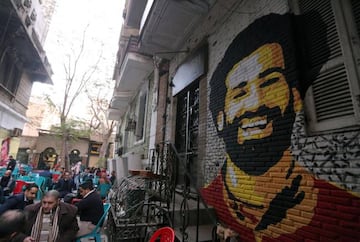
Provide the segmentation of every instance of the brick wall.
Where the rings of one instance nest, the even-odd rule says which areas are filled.
[[[272,13],[285,14],[288,10],[287,1],[219,1],[189,39],[186,47],[193,48],[206,37],[209,45],[209,71],[207,77],[207,116],[200,121],[206,122],[206,132],[199,139],[200,145],[206,145],[204,158],[200,159],[203,170],[204,182],[203,195],[208,204],[215,208],[219,221],[237,232],[242,241],[360,241],[359,156],[359,130],[344,132],[331,133],[309,137],[305,131],[303,109],[303,103],[296,88],[298,74],[296,68],[289,74],[278,70],[265,75],[263,79],[259,78],[259,73],[271,65],[283,68],[281,59],[294,58],[292,47],[296,40],[292,34],[291,24],[282,31],[280,22],[262,30],[272,19],[263,17]],[[265,43],[259,46],[263,49],[249,48],[257,39],[276,33],[286,43],[281,45],[282,52],[276,51]],[[172,61],[169,75],[173,76],[177,66],[186,56],[178,55]],[[228,81],[223,92],[211,93],[220,89],[228,76]],[[244,110],[250,111],[245,116]],[[255,22],[261,23],[257,28]],[[296,82],[291,83],[293,76]],[[245,83],[238,81],[243,78]],[[203,123],[199,127],[205,128]]]

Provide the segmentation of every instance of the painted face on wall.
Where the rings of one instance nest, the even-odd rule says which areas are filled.
[[[228,73],[225,80],[226,90],[224,107],[224,111],[219,113],[218,120],[218,126],[223,124],[226,135],[224,135],[224,140],[226,144],[228,153],[235,164],[247,173],[253,175],[260,175],[264,173],[278,161],[282,155],[284,150],[289,147],[290,137],[294,117],[293,104],[293,95],[285,76],[285,63],[281,46],[277,43],[270,43],[259,47],[250,54],[235,64]],[[268,159],[257,168],[256,163],[254,168],[254,163],[258,162],[260,154]],[[284,141],[284,135],[289,135]]]
[[[247,140],[263,139],[273,134],[274,117],[270,114],[273,112],[280,112],[278,114],[283,116],[290,100],[290,91],[283,72],[284,68],[284,63],[282,50],[279,44],[275,43],[265,45],[257,49],[253,53],[236,64],[234,66],[225,79],[227,90],[225,101],[226,124],[230,125],[239,120],[237,135],[237,143],[241,145]]]
[[[262,241],[263,237],[272,237],[274,242],[280,234],[292,233],[311,222],[313,216],[311,212],[301,222],[286,226],[289,220],[283,220],[289,215],[302,210],[304,205],[316,211],[318,189],[314,185],[314,176],[297,161],[290,148],[292,132],[296,114],[302,111],[302,100],[305,96],[306,91],[318,74],[317,69],[311,70],[311,76],[306,75],[308,67],[304,54],[299,52],[297,47],[302,49],[302,31],[293,31],[298,23],[311,23],[312,28],[314,18],[319,19],[316,31],[326,41],[326,24],[320,20],[320,15],[310,11],[306,16],[297,17],[290,14],[271,14],[260,17],[236,35],[225,51],[224,56],[218,63],[209,81],[210,86],[209,109],[218,135],[225,143],[226,156],[219,175],[203,192],[206,201],[215,208],[220,221],[237,231],[244,240],[251,240],[248,235],[252,234],[255,241]],[[328,48],[325,41],[318,48]],[[214,46],[214,51],[219,50]],[[209,147],[213,148],[211,142]]]

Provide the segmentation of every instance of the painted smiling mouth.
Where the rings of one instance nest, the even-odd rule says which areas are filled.
[[[269,124],[267,118],[265,117],[258,117],[254,118],[248,119],[247,118],[242,120],[242,121],[240,124],[241,129],[243,130],[243,134],[244,136],[255,135],[261,133],[267,126]]]
[[[260,119],[262,120],[254,119],[256,120],[252,119],[247,120],[250,122],[244,122],[241,124],[241,128],[244,129],[244,130],[253,128],[264,129],[268,123],[267,119]]]

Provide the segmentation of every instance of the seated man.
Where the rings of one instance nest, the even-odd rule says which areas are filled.
[[[62,178],[55,184],[54,189],[58,191],[60,193],[60,197],[63,198],[64,198],[66,194],[71,193],[73,189],[77,189],[76,188],[75,184],[73,180],[70,176],[70,174],[69,172],[65,172]]]
[[[11,170],[7,170],[4,175],[4,176],[1,177],[0,184],[1,188],[3,192],[3,196],[9,196],[12,192],[15,186],[15,180],[11,177],[12,172]]]
[[[77,208],[74,206],[60,201],[59,192],[55,190],[49,190],[44,196],[41,202],[26,207],[25,210],[27,217],[27,222],[25,228],[26,234],[31,236],[36,241],[45,241],[68,242],[73,241],[78,230],[79,229],[76,217],[77,212]]]
[[[46,179],[45,182],[45,186],[47,189],[48,190],[52,190],[53,183],[52,180],[52,173],[50,171],[50,167],[48,166],[47,165],[43,171],[39,173],[39,176],[41,176],[45,178]]]
[[[3,213],[0,217],[0,241],[13,242],[33,242],[34,240],[30,236],[26,236],[24,232],[25,227],[26,219],[24,212],[20,210],[10,210]]]
[[[34,198],[35,200],[39,187],[34,183],[29,183],[31,184],[27,184],[24,192],[10,197],[0,206],[0,214],[1,214],[8,210],[14,209],[18,209],[23,210],[27,205],[35,203],[34,202]]]
[[[81,172],[82,182],[85,182],[89,180],[91,180],[91,182],[94,177],[94,176],[91,172],[90,174],[90,170],[89,168],[85,168],[84,172],[82,174]]]
[[[86,182],[79,185],[79,190],[81,197],[82,195],[82,200],[75,204],[78,208],[78,214],[80,215],[79,228],[80,228],[77,234],[77,237],[90,233],[96,226],[103,214],[104,210],[102,201],[100,195],[94,190],[92,182]]]

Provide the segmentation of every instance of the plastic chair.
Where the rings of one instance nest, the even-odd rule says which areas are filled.
[[[93,180],[93,184],[96,185],[98,185],[99,182],[99,178],[95,175],[93,179],[91,180]]]
[[[86,238],[94,238],[95,240],[95,242],[101,242],[101,228],[107,216],[111,206],[110,207],[110,203],[104,203],[104,212],[98,223],[91,233],[84,235],[81,236],[76,238],[76,242],[81,242],[81,239]]]
[[[57,183],[60,178],[61,174],[62,173],[52,173],[52,179],[53,183]]]
[[[107,197],[108,193],[111,187],[111,184],[105,183],[101,183],[103,184],[99,184],[97,188],[97,189],[99,192],[102,199],[108,198]]]
[[[2,168],[0,168],[0,177],[1,177],[5,174],[6,170],[6,168],[4,167]]]
[[[30,183],[34,183],[32,181],[16,180],[15,182],[15,186],[13,191],[13,195],[15,195],[21,193],[25,190],[25,186]]]
[[[13,171],[12,174],[11,174],[14,179],[18,179],[19,175],[20,177],[19,168],[16,166]]]
[[[28,176],[21,176],[17,179],[19,180],[26,181],[34,181],[34,179],[32,177]]]
[[[46,179],[44,177],[38,176],[34,178],[34,182],[38,185],[39,189],[37,195],[37,199],[40,200],[42,199],[42,195],[43,195],[46,189],[45,185]]]
[[[170,227],[162,227],[155,231],[153,235],[151,237],[149,242],[154,242],[160,239],[159,241],[162,242],[174,242],[175,238],[175,234],[173,229]]]

